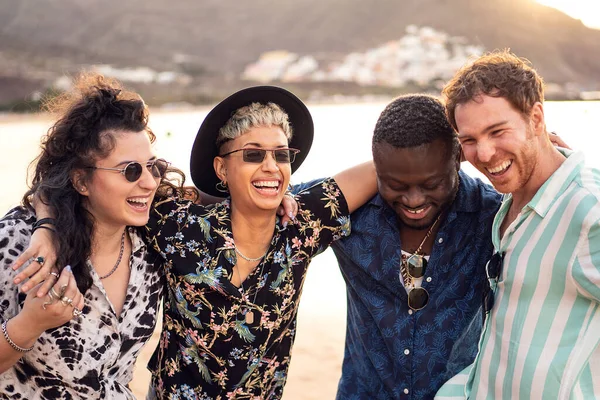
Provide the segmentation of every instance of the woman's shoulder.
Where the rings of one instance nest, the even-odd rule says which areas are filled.
[[[16,233],[20,233],[30,235],[30,227],[35,223],[36,219],[35,214],[31,211],[21,206],[17,206],[8,211],[0,220],[0,237],[12,236]],[[26,232],[21,230],[26,229]]]

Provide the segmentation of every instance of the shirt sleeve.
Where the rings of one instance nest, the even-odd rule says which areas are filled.
[[[600,219],[591,226],[587,235],[583,240],[573,266],[572,274],[580,292],[584,296],[600,302]]]
[[[292,186],[291,189],[292,194],[296,195],[302,191],[306,190],[322,182],[324,178],[320,178],[320,179],[311,180],[311,181],[298,184]]]
[[[296,195],[295,198],[298,202],[299,210],[297,215],[298,227],[301,236],[297,240],[302,242],[302,247],[315,255],[330,245],[333,241],[350,234],[350,217],[347,202],[337,184],[333,178],[328,178]]]
[[[31,213],[27,213],[23,208],[14,208],[0,220],[0,324],[18,314],[20,309],[19,302],[19,286],[14,284],[13,280],[19,271],[13,271],[11,265],[17,257],[27,246],[29,242],[31,234],[31,227],[35,219]]]

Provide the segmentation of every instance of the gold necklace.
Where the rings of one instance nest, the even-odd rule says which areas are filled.
[[[408,258],[405,258],[401,253],[401,272],[402,276],[405,286],[409,287],[413,287],[413,278],[408,276],[406,263]],[[432,225],[429,229],[424,238],[418,247],[412,255],[418,256],[424,244],[431,235],[436,225],[441,217],[442,213],[440,213]]]

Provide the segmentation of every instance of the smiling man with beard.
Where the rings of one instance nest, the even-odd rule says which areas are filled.
[[[494,220],[492,235],[495,253],[487,266],[490,288],[486,297],[486,322],[479,346],[480,350],[473,365],[442,388],[438,394],[439,399],[600,399],[600,246],[600,171],[586,167],[583,154],[553,147],[545,125],[543,81],[528,62],[508,52],[495,52],[481,57],[462,68],[444,89],[449,120],[457,130],[466,159],[488,177],[496,189],[506,195]]]
[[[454,130],[446,119],[443,106],[438,99],[426,95],[406,95],[391,102],[382,113],[375,127],[373,139],[373,155],[377,173],[379,194],[351,216],[352,234],[332,245],[347,285],[348,312],[344,362],[337,399],[430,399],[444,382],[472,362],[477,352],[477,342],[482,326],[482,300],[486,283],[485,264],[492,254],[491,232],[492,220],[500,204],[500,196],[489,186],[460,172],[460,146]]]

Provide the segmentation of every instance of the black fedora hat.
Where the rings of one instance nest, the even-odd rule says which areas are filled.
[[[257,86],[243,89],[231,95],[214,107],[205,118],[200,127],[194,142],[191,154],[190,167],[191,177],[196,187],[207,194],[221,197],[224,195],[215,188],[219,180],[213,168],[213,160],[218,154],[218,149],[216,145],[216,141],[219,130],[223,127],[237,109],[256,102],[263,104],[271,102],[277,104],[287,113],[293,134],[289,146],[300,150],[291,166],[292,174],[300,166],[308,154],[312,144],[314,131],[312,118],[305,104],[292,93],[285,89],[273,86]]]

